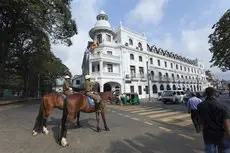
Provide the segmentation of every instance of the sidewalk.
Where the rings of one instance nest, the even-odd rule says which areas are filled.
[[[0,106],[5,105],[13,104],[17,103],[28,102],[30,100],[38,100],[42,98],[36,98],[28,97],[30,98],[23,99],[9,100],[0,100]]]
[[[149,98],[143,98],[139,100],[142,102],[140,103],[149,103]],[[151,102],[155,102],[159,100],[156,98],[150,98]]]

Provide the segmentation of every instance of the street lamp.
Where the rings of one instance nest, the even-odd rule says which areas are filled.
[[[148,92],[149,97],[148,95],[149,101],[150,102],[151,102],[150,93],[150,87],[149,74],[149,70],[148,65],[149,67],[148,62],[147,60],[146,64],[147,68],[147,77],[148,85],[148,90],[147,88]]]

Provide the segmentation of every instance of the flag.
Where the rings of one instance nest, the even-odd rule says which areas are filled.
[[[91,46],[92,49],[96,49],[94,48],[98,47],[98,45],[97,40],[96,42],[95,40]]]

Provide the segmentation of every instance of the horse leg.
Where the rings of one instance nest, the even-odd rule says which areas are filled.
[[[96,112],[96,116],[97,124],[97,132],[100,132],[101,130],[99,126],[99,119],[100,121],[99,116],[99,112]]]
[[[45,115],[43,119],[43,132],[46,136],[47,135],[49,134],[49,130],[47,128],[47,121],[51,111],[51,109],[46,111],[45,110]]]
[[[106,131],[110,131],[110,130],[107,125],[107,123],[105,117],[105,111],[103,110],[101,111],[101,115],[104,125],[104,127]]]
[[[68,144],[66,138],[67,136],[68,122],[67,118],[68,114],[67,112],[63,111],[62,119],[61,126],[60,135],[59,139],[60,143],[63,147],[68,146]]]
[[[47,123],[48,117],[44,117],[43,120],[43,132],[46,136],[47,135],[49,134],[49,130],[47,128]]]
[[[80,110],[77,114],[77,121],[75,127],[75,128],[79,128],[83,126],[80,125],[80,120],[79,122],[80,116]]]

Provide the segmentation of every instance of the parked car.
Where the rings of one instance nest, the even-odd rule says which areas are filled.
[[[167,90],[169,91],[165,91],[162,93],[161,100],[165,105],[167,102],[174,103],[174,104],[177,103],[183,103],[184,101],[184,91],[180,90],[175,90],[171,91],[173,90]]]

